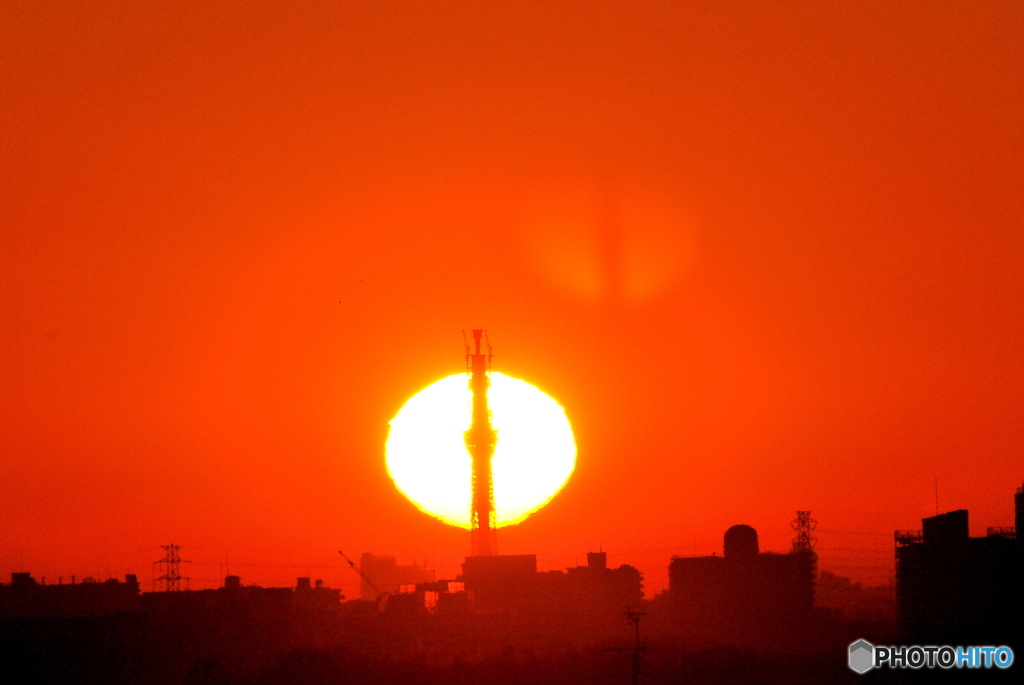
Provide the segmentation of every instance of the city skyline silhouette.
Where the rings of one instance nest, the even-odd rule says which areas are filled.
[[[933,567],[988,587],[1004,587],[991,565],[1013,568],[1018,523],[1012,495],[1024,479],[1024,260],[1023,15],[1017,3],[792,3],[781,5],[670,2],[508,3],[184,2],[120,3],[8,1],[0,35],[0,584],[49,602],[111,602],[134,610],[82,619],[83,644],[115,643],[126,661],[160,631],[185,630],[153,588],[176,584],[212,645],[281,611],[303,617],[293,637],[317,654],[279,655],[286,633],[268,629],[247,669],[365,669],[317,641],[363,622],[384,643],[393,612],[361,613],[364,580],[342,556],[432,572],[434,584],[468,574],[486,591],[523,582],[494,603],[504,613],[515,596],[544,597],[580,630],[536,616],[529,630],[561,644],[602,615],[577,601],[584,586],[613,598],[620,579],[642,574],[643,616],[586,658],[591,665],[638,658],[638,624],[646,663],[707,679],[722,659],[706,651],[684,663],[657,645],[700,627],[730,640],[751,617],[725,588],[740,578],[785,588],[828,646],[860,625],[867,641],[929,634],[925,624],[993,614],[927,607],[947,581],[921,570]],[[498,532],[497,555],[471,554],[470,532],[428,515],[396,487],[388,467],[389,422],[422,390],[465,371],[461,331],[486,330],[496,349],[495,372],[526,381],[564,410],[575,451],[569,478],[545,506]],[[4,619],[9,644],[65,645],[76,619]],[[738,524],[756,530],[758,550],[748,565],[726,559],[722,535]],[[800,549],[813,545],[815,602],[806,613],[806,564],[793,558],[795,512],[811,512]],[[229,663],[184,648],[197,682],[241,678]],[[406,597],[416,627],[403,635],[429,643],[439,622]],[[736,666],[783,675],[797,663],[760,656]],[[670,627],[665,617],[696,607],[722,619]],[[716,589],[690,604],[661,601],[680,585]],[[439,587],[422,590],[453,611],[469,599]],[[920,583],[920,593],[901,593],[900,573]],[[242,623],[210,618],[216,606]],[[496,517],[484,497],[476,516]]]

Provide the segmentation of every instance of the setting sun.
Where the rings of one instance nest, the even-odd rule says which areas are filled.
[[[464,434],[471,422],[471,396],[466,374],[457,374],[440,380],[424,389],[408,400],[392,421],[386,447],[387,468],[398,489],[423,511],[449,524],[465,528],[470,528],[471,460],[464,441]],[[572,430],[563,408],[553,399],[527,382],[495,372],[491,374],[490,407],[498,438],[493,459],[494,490],[497,524],[501,526],[519,522],[544,505],[564,486],[575,466],[576,448]]]

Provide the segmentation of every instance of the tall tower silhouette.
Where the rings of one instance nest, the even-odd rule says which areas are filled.
[[[163,567],[164,574],[154,579],[154,585],[159,582],[164,582],[164,591],[179,591],[181,588],[181,581],[185,581],[187,586],[189,579],[180,575],[180,563],[189,563],[181,559],[179,553],[181,545],[169,544],[160,547],[167,553],[164,558],[152,563],[159,568]]]
[[[473,333],[473,350],[467,345],[467,368],[472,399],[472,418],[470,428],[465,433],[465,440],[472,464],[471,543],[471,555],[476,556],[491,556],[497,554],[496,521],[494,504],[492,460],[497,439],[497,431],[493,428],[488,398],[491,350],[488,342],[486,354],[480,348],[485,331],[476,328]]]
[[[792,521],[791,525],[796,534],[792,542],[792,551],[796,553],[807,553],[814,559],[818,558],[814,550],[817,540],[812,534],[817,525],[817,521],[811,518],[811,511],[796,511],[797,518]]]

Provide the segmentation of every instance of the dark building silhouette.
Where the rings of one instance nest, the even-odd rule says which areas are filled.
[[[571,603],[577,612],[594,613],[622,612],[624,608],[640,606],[643,595],[642,574],[632,566],[622,565],[616,569],[607,568],[607,554],[603,552],[587,553],[587,565],[569,568],[566,571]]]
[[[958,510],[923,519],[921,531],[896,531],[897,605],[900,630],[908,640],[943,642],[968,641],[972,644],[1021,644],[1022,604],[1022,579],[1024,575],[1024,546],[1016,536],[1017,528],[990,528],[986,537],[970,538],[968,510]],[[1024,519],[1024,488],[1017,490],[1015,520],[1019,526]]]
[[[565,679],[580,663],[566,662],[567,670],[515,682],[603,682],[609,672],[623,672],[635,638],[625,613],[631,608],[644,617],[643,637],[655,655],[667,639],[664,617],[686,619],[698,634],[738,644],[745,653],[763,645],[778,653],[794,644],[805,650],[807,642],[784,642],[796,621],[784,613],[812,595],[808,567],[793,561],[802,555],[761,554],[755,530],[742,525],[727,532],[724,556],[672,561],[673,589],[659,598],[685,596],[690,605],[643,600],[643,575],[628,564],[610,569],[605,552],[588,552],[586,565],[555,571],[539,571],[536,555],[469,556],[458,579],[406,583],[396,581],[397,591],[380,599],[343,602],[341,593],[310,577],[299,577],[292,588],[265,588],[244,585],[240,576],[228,576],[219,590],[140,593],[133,587],[134,609],[109,615],[37,613],[40,617],[6,617],[0,621],[0,652],[34,674],[30,682],[118,683],[245,683],[340,682],[348,677],[301,670],[279,680],[267,679],[287,662],[300,667],[305,659],[337,658],[346,668],[367,668],[351,682],[411,682],[431,664],[470,664],[503,655],[500,668],[514,667],[516,655],[588,654],[600,667],[601,678]],[[7,598],[49,588],[20,573],[0,593]],[[835,630],[830,660],[857,636],[875,637],[857,626],[853,637]],[[383,681],[379,669],[405,663],[406,676]],[[477,682],[454,668],[452,682]],[[673,666],[664,672],[675,683],[678,669]],[[87,586],[129,587],[115,581]],[[448,682],[443,677],[423,682]],[[763,637],[765,645],[748,636]]]
[[[467,558],[459,577],[401,586],[398,593],[387,595],[383,600],[350,602],[343,606],[345,617],[345,644],[365,653],[414,654],[475,654],[499,648],[538,650],[573,649],[627,637],[626,610],[642,603],[642,574],[632,567],[608,568],[605,553],[588,554],[589,565],[558,571],[538,571],[536,555],[485,555]]]
[[[341,590],[324,587],[322,582],[299,577],[294,588],[267,588],[246,585],[236,576],[227,578],[221,589],[144,593],[140,599],[145,622],[143,635],[149,651],[148,658],[181,680],[189,669],[198,662],[215,657],[221,663],[262,663],[281,653],[297,649],[326,648],[338,644],[344,635]]]
[[[1015,496],[1015,533],[1019,531],[1024,535],[1024,487],[1022,487],[1017,489]]]
[[[28,573],[12,573],[12,583],[7,586],[0,586],[0,617],[7,618],[20,617],[31,618],[106,616],[122,613],[139,611],[139,585],[135,575],[128,574],[123,582],[113,579],[97,582],[89,578],[80,583],[41,584]]]
[[[12,574],[12,584],[0,586],[0,655],[29,673],[24,682],[182,683],[193,664],[212,655],[226,663],[260,663],[279,653],[299,648],[325,648],[338,643],[344,635],[340,591],[323,586],[323,581],[299,578],[295,588],[245,587],[237,576],[227,577],[223,588],[215,590],[140,593],[136,577],[130,574],[123,583],[117,580],[48,585],[36,581],[29,573]]]
[[[756,530],[749,525],[734,525],[725,532],[723,545],[724,557],[732,559],[752,559],[757,557],[759,553],[759,543]]]
[[[399,593],[388,595],[383,602],[362,603],[370,613],[352,617],[361,627],[348,633],[359,638],[365,649],[375,649],[369,645],[388,644],[392,648],[429,650],[487,650],[498,644],[534,649],[574,648],[620,637],[626,626],[625,611],[642,603],[642,573],[628,565],[609,569],[605,552],[588,554],[588,565],[563,570],[539,571],[536,555],[485,555],[465,558],[463,573],[455,579],[403,585]]]
[[[815,594],[816,612],[824,612],[826,616],[829,611],[838,611],[838,618],[845,621],[868,622],[878,624],[894,625],[896,621],[896,594],[894,585],[866,586],[828,571],[822,571],[818,574],[815,586]]]
[[[464,560],[462,578],[466,589],[471,595],[475,609],[479,611],[497,611],[518,609],[535,600],[539,587],[539,580],[536,555],[492,555],[488,556],[470,556]]]
[[[558,614],[577,617],[624,611],[627,607],[639,605],[642,599],[642,573],[627,564],[615,569],[607,568],[607,554],[603,552],[587,554],[588,565],[558,571],[538,572],[536,555],[503,555],[467,557],[463,566],[463,579],[475,611],[505,611]]]
[[[674,557],[669,566],[670,586],[668,602],[682,633],[698,641],[732,644],[749,644],[780,632],[802,630],[811,617],[814,601],[814,556],[811,552],[799,551],[784,554],[760,553],[756,531],[746,524],[730,527],[724,537],[724,556]]]
[[[408,565],[399,565],[393,556],[379,556],[364,552],[360,558],[360,571],[364,578],[361,585],[361,599],[372,601],[378,599],[378,593],[366,579],[372,580],[383,593],[392,595],[399,594],[403,586],[416,585],[434,580],[434,571],[416,564]]]

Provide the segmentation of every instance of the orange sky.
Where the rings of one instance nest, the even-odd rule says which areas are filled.
[[[0,575],[23,568],[48,577],[138,573],[147,586],[160,544],[181,543],[197,586],[216,586],[225,558],[246,581],[283,585],[308,572],[335,585],[354,582],[335,549],[431,560],[451,577],[469,536],[421,515],[392,488],[382,461],[387,422],[412,392],[463,367],[461,329],[485,326],[496,348],[495,369],[529,380],[560,400],[577,430],[578,472],[551,506],[501,537],[502,552],[537,552],[542,568],[564,568],[601,544],[614,564],[631,562],[647,574],[649,591],[664,588],[670,555],[720,551],[721,533],[735,522],[755,525],[766,549],[785,550],[794,509],[811,509],[820,523],[821,567],[873,583],[892,575],[892,532],[935,512],[935,477],[942,509],[970,508],[973,534],[1012,522],[1012,493],[1023,477],[1024,347],[1024,87],[1024,13],[1018,3],[810,3],[754,9],[747,3],[432,3],[11,3],[0,21],[0,461]]]

